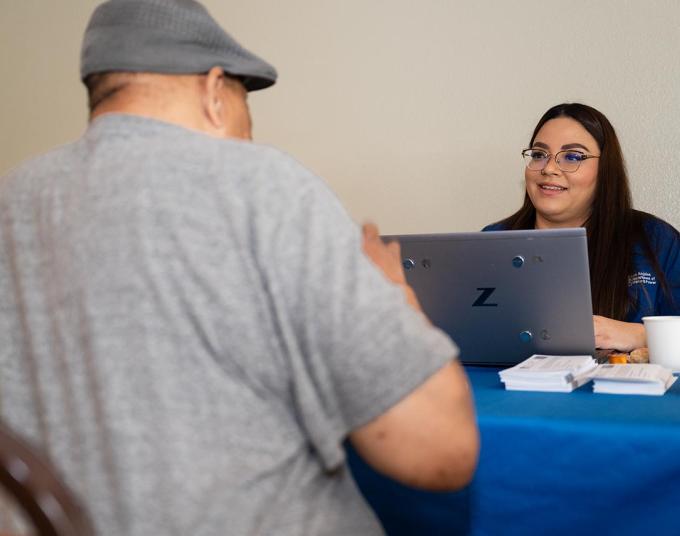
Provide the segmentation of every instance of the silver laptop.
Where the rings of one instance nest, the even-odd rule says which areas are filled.
[[[592,355],[595,349],[587,247],[585,228],[574,229],[507,231],[385,236],[399,241],[407,280],[414,290],[425,312],[433,323],[448,333],[461,349],[461,362],[468,364],[504,366],[514,365],[535,353],[555,355]]]

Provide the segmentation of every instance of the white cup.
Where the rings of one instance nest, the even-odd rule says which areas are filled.
[[[680,316],[651,316],[642,318],[646,331],[646,335],[649,352],[649,362],[663,366],[675,372],[680,372]]]

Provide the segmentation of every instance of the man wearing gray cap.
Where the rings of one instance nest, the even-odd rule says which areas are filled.
[[[362,499],[345,465],[343,442],[347,437],[371,466],[402,482],[430,489],[455,489],[469,482],[477,460],[478,440],[470,392],[453,343],[426,320],[403,276],[397,244],[383,245],[374,226],[358,229],[322,181],[284,153],[252,143],[247,93],[275,83],[276,71],[227,35],[201,5],[191,0],[110,0],[96,8],[84,36],[81,71],[90,99],[91,121],[82,138],[22,165],[0,180],[0,414],[12,427],[44,448],[82,499],[100,534],[152,535],[165,534],[380,534],[380,526]]]

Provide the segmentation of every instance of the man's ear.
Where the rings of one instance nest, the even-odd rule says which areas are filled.
[[[212,67],[203,80],[203,110],[206,118],[214,129],[219,130],[224,127],[222,111],[224,94],[223,90],[225,81],[223,70],[219,67]]]

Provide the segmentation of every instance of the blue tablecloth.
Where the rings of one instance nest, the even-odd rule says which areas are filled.
[[[406,488],[374,472],[350,449],[350,466],[362,491],[379,516],[389,535],[421,534],[525,535],[596,534],[680,534],[680,380],[662,397],[594,394],[591,382],[571,393],[506,392],[499,380],[497,369],[467,368],[474,392],[482,443],[478,469],[471,486],[458,493],[432,493]]]

